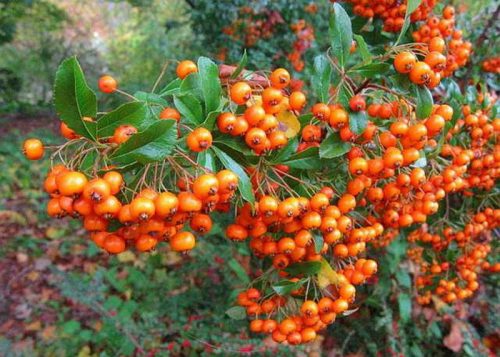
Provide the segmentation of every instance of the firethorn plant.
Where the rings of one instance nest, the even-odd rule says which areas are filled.
[[[436,1],[413,1],[388,5],[386,1],[360,2],[352,0],[354,16],[383,18],[385,30],[395,34],[382,44],[368,44],[364,39],[367,30],[353,36],[350,16],[338,2],[331,6],[331,49],[315,58],[310,93],[292,89],[290,71],[280,67],[265,74],[244,70],[246,55],[237,66],[217,65],[206,57],[178,62],[175,79],[159,90],[126,94],[110,75],[99,79],[99,89],[105,93],[118,93],[134,99],[109,112],[98,112],[96,96],[87,84],[76,57],[65,60],[56,72],[55,104],[65,144],[50,148],[52,167],[43,185],[50,197],[46,210],[51,217],[79,217],[95,244],[112,255],[131,249],[145,253],[163,245],[176,252],[188,252],[213,228],[212,212],[220,211],[234,220],[224,230],[229,242],[247,242],[263,272],[237,296],[237,305],[227,311],[233,318],[249,317],[251,332],[271,335],[273,340],[294,345],[312,341],[320,331],[358,307],[355,299],[360,285],[372,282],[377,272],[377,262],[367,256],[367,251],[385,246],[406,235],[410,244],[408,255],[416,264],[414,275],[419,304],[448,303],[469,298],[479,288],[479,273],[499,272],[499,263],[492,260],[491,233],[500,223],[498,195],[494,190],[500,173],[500,120],[497,116],[496,98],[481,84],[468,88],[466,97],[449,77],[469,60],[470,46],[454,26],[454,8],[447,6],[439,13],[433,11]],[[23,146],[27,159],[41,159],[45,149],[38,139],[28,139]],[[411,38],[404,35],[409,27],[414,28]]]

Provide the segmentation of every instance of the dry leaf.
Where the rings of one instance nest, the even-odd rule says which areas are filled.
[[[38,331],[40,330],[42,326],[40,321],[38,320],[35,321],[25,326],[25,330],[28,331]]]
[[[42,331],[40,335],[42,339],[42,340],[47,341],[52,340],[56,338],[56,330],[57,330],[56,326],[46,326]]]
[[[453,321],[452,323],[450,332],[443,340],[444,345],[449,349],[456,353],[460,351],[462,347],[464,340],[459,323],[457,321]]]

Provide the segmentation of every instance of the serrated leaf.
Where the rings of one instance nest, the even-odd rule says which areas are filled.
[[[329,159],[338,157],[343,155],[347,153],[351,148],[351,144],[347,142],[342,141],[338,133],[332,133],[320,144],[319,153],[320,158],[325,159]]]
[[[322,166],[321,160],[319,160],[319,151],[317,147],[311,147],[293,155],[287,160],[283,164],[288,166],[292,168],[308,170],[306,169],[320,169]]]
[[[202,91],[205,107],[205,114],[215,111],[219,108],[222,90],[220,81],[219,76],[219,72],[218,67],[213,61],[208,58],[204,57],[200,57],[198,60],[198,69],[201,91]]]
[[[408,0],[407,3],[406,11],[403,25],[397,40],[394,46],[398,44],[404,36],[410,25],[410,15],[417,9],[420,4],[422,0]]]
[[[320,254],[319,253],[323,247],[324,243],[324,239],[322,234],[318,233],[314,233],[313,236],[314,242],[314,246],[316,254]]]
[[[353,72],[363,77],[370,78],[386,73],[391,67],[391,65],[387,63],[370,63],[356,69]]]
[[[410,276],[406,270],[402,269],[398,269],[397,271],[396,269],[396,278],[399,284],[403,287],[409,289],[411,286],[411,281]]]
[[[293,138],[288,142],[286,146],[276,152],[273,156],[270,162],[274,164],[279,164],[288,159],[289,159],[292,154],[296,152],[298,145],[298,140],[297,138]]]
[[[357,47],[359,51],[362,58],[363,63],[364,63],[368,64],[372,62],[372,56],[368,48],[368,46],[366,42],[362,36],[357,34],[354,34],[353,36],[357,44]]]
[[[97,99],[95,94],[87,84],[82,70],[76,57],[72,57],[63,61],[59,67],[56,73],[54,93],[54,98],[56,113],[65,124],[76,133],[92,140],[96,140],[96,123],[82,120],[83,117],[97,118]]]
[[[165,86],[159,95],[162,96],[174,95],[175,94],[178,92],[179,92],[182,81],[180,78],[176,78]]]
[[[250,283],[250,279],[248,275],[242,266],[238,261],[234,259],[230,259],[228,263],[228,265],[240,280],[242,283],[246,284]]]
[[[299,275],[303,275],[308,276],[317,274],[320,271],[321,267],[321,262],[315,261],[307,261],[309,262],[305,262],[295,263],[289,266],[285,269],[284,270],[291,275],[295,276]]]
[[[137,100],[145,102],[151,104],[156,104],[163,107],[168,105],[168,103],[165,99],[158,95],[153,93],[150,93],[142,91],[134,92],[134,96]]]
[[[330,81],[332,70],[331,64],[326,55],[322,54],[315,57],[314,59],[313,74],[311,77],[311,85],[316,95],[320,101],[325,103],[328,102],[330,85]]]
[[[234,172],[239,178],[239,183],[238,188],[244,200],[253,204],[255,202],[255,198],[253,192],[252,185],[250,179],[247,174],[241,166],[222,150],[212,145],[212,149],[222,163],[224,167]]]
[[[431,114],[433,106],[433,100],[432,95],[429,89],[425,86],[413,85],[413,91],[415,95],[416,99],[416,114],[419,119],[423,119],[428,117]]]
[[[173,101],[174,101],[174,105],[177,109],[181,113],[182,117],[192,124],[197,125],[201,124],[204,119],[202,106],[199,100],[195,96],[188,94],[174,96]]]
[[[199,153],[198,154],[197,159],[197,163],[201,166],[213,172],[216,172],[215,159],[211,150],[206,150]]]
[[[411,298],[408,294],[404,293],[400,293],[397,298],[399,310],[399,314],[402,322],[406,322],[410,320],[412,307]]]
[[[113,135],[114,130],[119,126],[124,125],[131,125],[141,131],[153,123],[152,117],[147,116],[148,112],[146,104],[142,102],[130,102],[122,105],[116,109],[103,115],[97,122],[97,133],[98,137],[107,137]]]
[[[114,161],[123,164],[129,164],[136,161],[143,164],[163,160],[166,156],[170,154],[174,146],[177,136],[176,121],[167,119],[158,121],[150,126],[145,130],[134,135],[127,141],[118,147],[118,149],[109,157]]]
[[[366,112],[364,111],[360,111],[356,112],[350,112],[349,115],[349,127],[352,132],[356,135],[361,135],[365,130],[368,124],[368,117]]]
[[[273,285],[272,284],[272,288],[278,295],[283,296],[290,295],[293,291],[297,290],[303,286],[306,280],[302,279],[296,282],[295,282],[288,280],[284,280],[280,281]]]
[[[329,24],[329,29],[332,53],[338,60],[340,66],[343,67],[346,63],[349,56],[353,38],[351,21],[347,13],[339,3],[333,3],[333,10],[330,15]]]
[[[228,315],[231,319],[238,320],[242,320],[246,318],[246,311],[244,307],[240,306],[234,306],[227,310],[226,311],[226,315]]]
[[[230,78],[232,79],[236,79],[248,63],[248,59],[246,49],[245,49],[241,58],[236,69],[235,70],[231,75]]]
[[[427,160],[425,156],[418,159],[411,165],[412,167],[423,168],[427,166]]]
[[[220,113],[220,111],[213,111],[215,112],[210,112],[207,116],[202,126],[207,129],[209,130],[213,130],[215,126],[217,118]]]

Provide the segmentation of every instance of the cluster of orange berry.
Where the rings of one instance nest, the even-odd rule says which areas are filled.
[[[291,197],[281,200],[269,195],[263,195],[252,210],[251,205],[246,205],[241,208],[236,218],[235,223],[228,226],[226,232],[227,237],[236,241],[241,241],[247,238],[251,238],[250,247],[257,257],[271,257],[276,269],[285,269],[289,264],[302,261],[313,261],[320,260],[322,255],[332,249],[333,254],[340,259],[356,256],[365,250],[366,242],[374,239],[384,231],[381,224],[375,222],[366,226],[357,225],[354,219],[347,214],[356,207],[356,201],[354,196],[350,194],[343,194],[335,206],[330,203],[333,193],[330,189],[326,188],[309,199],[302,197]],[[321,238],[320,245],[317,244],[318,234]]]
[[[455,71],[466,64],[472,51],[472,44],[468,41],[463,40],[462,31],[455,28],[455,8],[450,5],[443,8],[442,17],[434,16],[428,17],[425,23],[420,26],[412,35],[416,42],[427,44],[423,47],[430,53],[426,56],[426,61],[431,67],[437,76],[448,77],[452,75]],[[444,67],[441,63],[442,58],[443,55],[445,59]],[[439,63],[439,67],[435,68],[434,64]],[[427,60],[430,55],[429,59],[431,63]],[[434,80],[439,83],[438,79]]]
[[[284,90],[290,83],[290,73],[281,67],[273,71],[269,79],[271,85],[262,90],[259,100],[253,94],[253,90],[250,84],[244,81],[237,82],[230,86],[229,91],[229,95],[232,101],[238,105],[246,105],[247,107],[243,115],[237,115],[230,112],[226,112],[219,115],[217,119],[217,125],[220,132],[234,136],[244,136],[245,143],[258,155],[283,147],[288,143],[288,138],[285,131],[281,130],[277,116],[281,112],[290,110],[299,111],[303,108],[306,102],[306,98],[302,91],[294,91],[288,95]]]
[[[447,303],[452,303],[457,300],[462,300],[468,298],[479,288],[478,275],[482,269],[496,272],[500,272],[500,263],[491,264],[485,260],[492,248],[488,242],[492,240],[491,232],[500,225],[500,210],[488,208],[474,215],[461,231],[448,227],[444,228],[441,233],[432,233],[423,228],[413,231],[408,237],[409,242],[420,242],[424,245],[410,249],[409,256],[419,265],[419,272],[416,279],[416,285],[423,292],[417,297],[418,304],[430,304],[433,292]],[[454,242],[460,250],[459,255],[452,261],[447,260],[446,249]],[[423,259],[424,252],[428,250],[433,254],[431,262]]]
[[[239,294],[237,299],[238,305],[245,307],[247,314],[252,320],[250,324],[250,330],[255,333],[269,334],[275,342],[282,343],[287,342],[292,345],[310,342],[316,338],[317,332],[324,329],[335,321],[337,315],[341,314],[347,310],[355,297],[356,290],[354,286],[348,283],[344,276],[339,275],[339,283],[328,292],[329,296],[324,296],[316,300],[307,300],[307,291],[302,287],[292,292],[290,297],[275,295],[263,297],[263,293],[255,288],[251,288]],[[287,304],[289,300],[297,301],[295,312],[289,311]],[[298,299],[302,298],[302,303]]]
[[[500,57],[492,57],[487,59],[486,59],[482,62],[481,66],[483,71],[488,72],[499,74],[500,72]]]
[[[299,311],[287,308],[286,319],[281,312],[286,304],[287,298],[276,295],[262,299],[259,291],[254,288],[242,293],[238,296],[238,304],[245,307],[249,317],[253,319],[250,324],[251,331],[272,334],[272,338],[277,342],[287,342],[291,344],[307,343],[316,336],[316,332],[334,322],[336,315],[347,310],[355,295],[355,285],[362,284],[377,271],[376,261],[355,258],[366,250],[366,243],[378,237],[383,231],[383,225],[377,222],[369,222],[364,226],[348,214],[356,208],[356,200],[353,195],[346,193],[339,198],[336,205],[330,204],[334,193],[331,188],[326,187],[309,199],[302,197],[290,197],[280,200],[270,195],[262,195],[253,207],[247,203],[240,209],[234,223],[227,227],[226,235],[230,240],[241,241],[250,238],[250,247],[255,256],[262,258],[269,257],[275,269],[291,283],[299,281],[300,277],[289,274],[284,270],[294,263],[312,261],[321,262],[328,253],[336,258],[340,266],[335,270],[331,269],[335,280],[325,292],[325,296],[309,299],[308,292],[303,287],[292,293],[292,297],[303,297],[307,300],[300,306]],[[279,315],[274,319],[268,317],[273,314]],[[266,315],[268,319],[262,319],[262,315]]]
[[[407,7],[407,1],[398,1],[376,0],[371,1],[365,0],[349,0],[347,1],[353,4],[353,11],[355,15],[367,18],[371,18],[376,17],[381,18],[384,22],[384,31],[393,32],[399,32],[403,25]],[[412,23],[426,19],[432,11],[438,1],[439,0],[423,0],[415,11],[412,13],[410,19]]]
[[[221,171],[216,174],[204,174],[198,177],[189,186],[185,180],[181,180],[179,186],[183,189],[177,194],[166,192],[158,192],[152,189],[144,189],[134,196],[130,203],[125,203],[123,198],[124,179],[118,171],[108,171],[101,177],[97,177],[90,180],[81,172],[71,170],[62,165],[52,167],[44,183],[44,187],[51,197],[47,206],[49,216],[59,218],[70,216],[82,219],[84,228],[91,233],[91,237],[95,244],[113,254],[121,253],[129,246],[133,246],[139,251],[150,251],[161,241],[168,241],[174,251],[184,252],[193,249],[195,245],[195,235],[188,231],[181,231],[188,221],[191,230],[199,234],[204,234],[211,230],[212,222],[209,213],[215,209],[225,210],[238,186],[238,177],[232,172],[228,170]],[[120,222],[120,228],[113,232],[107,231],[111,222]]]
[[[287,56],[293,67],[297,72],[301,72],[304,68],[304,62],[302,58],[305,52],[310,48],[312,43],[315,39],[314,28],[304,20],[302,19],[291,25],[291,28],[294,33],[296,38],[293,44],[293,50]]]

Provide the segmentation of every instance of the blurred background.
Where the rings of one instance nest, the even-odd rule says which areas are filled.
[[[498,299],[498,284],[488,284],[466,311],[459,311],[463,317],[457,333],[455,317],[439,318],[429,325],[422,315],[434,313],[409,305],[413,318],[404,324],[395,318],[399,312],[393,293],[401,287],[410,290],[409,275],[396,274],[397,265],[404,260],[406,249],[403,243],[392,246],[385,251],[386,268],[381,272],[392,285],[370,289],[362,310],[335,324],[324,337],[311,345],[290,350],[249,334],[245,321],[232,320],[225,314],[239,290],[252,279],[247,275],[250,258],[246,246],[227,244],[217,227],[189,257],[155,253],[137,256],[130,252],[116,257],[105,256],[88,239],[76,222],[69,220],[49,220],[45,212],[46,199],[41,187],[49,162],[27,162],[20,151],[22,140],[28,136],[40,137],[46,143],[58,143],[58,122],[52,110],[52,88],[57,66],[66,56],[77,55],[91,87],[96,88],[97,77],[110,73],[128,93],[151,88],[163,66],[167,66],[166,79],[173,77],[176,60],[206,55],[228,64],[236,64],[246,48],[250,69],[285,67],[293,71],[297,86],[306,85],[314,55],[327,49],[327,1],[277,0],[0,0],[0,273],[0,356],[97,356],[234,354],[336,356],[398,355],[393,351],[408,351],[407,356],[446,355],[488,356],[498,341],[498,309],[483,303],[485,299]],[[467,38],[473,41],[482,35],[473,28],[492,12],[493,1],[454,1],[464,12],[462,27]],[[498,35],[492,47],[476,49],[476,56],[487,57],[498,48]],[[106,105],[122,98],[101,95],[100,100]],[[493,74],[489,80],[494,84],[497,78]]]

